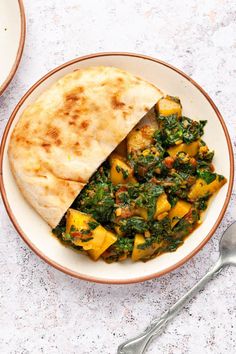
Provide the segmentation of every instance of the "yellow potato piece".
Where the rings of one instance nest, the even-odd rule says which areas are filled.
[[[134,242],[134,246],[132,254],[132,259],[133,261],[137,261],[141,259],[143,259],[152,255],[154,252],[156,248],[154,245],[151,246],[145,249],[139,249],[138,246],[145,243],[145,239],[143,235],[139,234],[136,234],[135,237]]]
[[[88,223],[92,221],[96,221],[92,218],[92,216],[73,209],[69,209],[67,213],[66,232],[66,233],[70,233],[70,231],[72,226],[79,231],[80,230],[84,230],[89,229],[89,227]],[[82,241],[79,237],[74,237],[76,238],[72,241],[75,245],[83,247],[84,250],[89,250],[93,249],[95,250],[99,250],[103,244],[106,236],[107,230],[103,227],[100,225],[90,232],[93,234],[91,235],[92,239],[86,242]]]
[[[188,155],[192,157],[197,155],[199,148],[199,141],[195,141],[191,143],[190,144],[182,143],[178,145],[170,147],[167,151],[171,157],[175,157],[176,156],[178,152],[184,152],[188,154]]]
[[[134,215],[141,216],[143,219],[148,220],[148,213],[146,208],[141,207],[137,207],[134,212]]]
[[[171,208],[171,206],[169,202],[168,201],[166,193],[162,193],[157,199],[156,204],[156,209],[154,217],[154,219],[158,219],[158,216],[163,213],[169,211]]]
[[[127,138],[127,147],[128,153],[130,153],[137,150],[142,150],[151,145],[153,141],[153,135],[155,131],[156,130],[152,127],[146,125],[139,129],[135,129],[130,132]]]
[[[165,244],[165,241],[162,241],[158,243],[154,243],[150,246],[144,249],[142,249],[138,248],[138,246],[143,244],[146,241],[144,236],[140,234],[136,234],[135,237],[134,242],[134,246],[132,254],[132,260],[135,261],[141,260],[146,258],[152,256],[154,252]]]
[[[189,203],[183,200],[179,200],[171,210],[170,209],[169,215],[168,215],[171,220],[171,224],[172,228],[178,223],[181,218],[182,218],[190,211],[191,207],[191,203]]]
[[[163,219],[167,216],[168,216],[168,212],[164,212],[162,213],[157,216],[157,220],[159,221]]]
[[[224,178],[220,180],[219,176],[216,176],[216,179],[212,182],[208,184],[202,179],[201,178],[197,179],[196,183],[192,186],[190,191],[188,195],[188,198],[193,201],[206,196],[208,195],[212,195],[213,194],[218,190],[227,182],[226,178]]]
[[[102,253],[106,251],[106,249],[110,247],[112,244],[116,242],[117,238],[112,232],[106,231],[105,238],[105,239],[102,245],[99,249],[94,249],[88,250],[88,253],[91,258],[96,261],[101,255]]]
[[[164,116],[168,116],[174,114],[176,114],[179,118],[182,114],[182,107],[180,102],[178,103],[176,98],[174,98],[170,96],[167,96],[162,98],[157,102],[156,107],[159,114],[159,115]]]
[[[137,182],[133,175],[133,171],[131,167],[126,164],[122,159],[115,155],[113,156],[112,156],[110,160],[111,168],[111,180],[114,185],[121,184],[133,183],[137,183]],[[122,170],[126,172],[128,176],[125,179]],[[120,168],[120,172],[119,170]]]

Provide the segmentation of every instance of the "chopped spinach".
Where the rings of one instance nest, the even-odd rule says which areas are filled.
[[[145,156],[141,154],[134,157],[131,161],[132,165],[133,165],[135,177],[136,177],[138,181],[142,183],[146,181],[149,181],[158,174],[166,175],[167,171],[166,165],[165,165],[161,154],[161,158],[160,156],[156,156],[151,153]]]
[[[176,157],[176,158],[174,162],[174,168],[175,168],[179,171],[186,173],[190,175],[194,175],[196,169],[196,165],[195,167],[191,162],[191,159],[187,153],[183,152],[179,152]]]
[[[198,122],[186,117],[182,117],[181,119],[181,123],[183,134],[183,141],[188,144],[198,139],[203,135],[204,131],[204,126],[206,125],[207,121],[205,120],[201,120]]]
[[[126,251],[131,252],[133,248],[134,239],[131,238],[121,237],[116,241],[115,245],[114,245],[117,251]]]
[[[200,178],[204,180],[207,184],[209,184],[215,180],[217,175],[215,174],[217,173],[213,173],[207,170],[198,169],[197,172],[197,173],[199,177]]]
[[[139,245],[138,244],[138,249],[144,250],[152,246],[153,245],[154,245],[158,242],[156,237],[149,237],[151,238],[146,238],[144,243],[143,243]]]
[[[88,222],[89,229],[92,230],[96,229],[99,225],[99,223],[95,221],[92,221]]]
[[[155,213],[156,203],[157,197],[161,195],[164,191],[163,187],[159,185],[156,185],[152,183],[143,183],[139,188],[139,195],[135,200],[135,204],[140,207],[146,208],[148,211],[148,220],[152,219]]]
[[[162,145],[163,141],[163,135],[161,130],[159,129],[155,131],[153,135],[154,140],[158,143],[161,143]]]
[[[86,213],[90,214],[100,223],[104,223],[109,222],[112,215],[115,203],[114,198],[114,188],[111,183],[106,168],[102,167],[92,178],[90,183],[84,188],[80,194],[76,199],[73,205],[74,208]]]
[[[208,202],[209,198],[209,196],[206,196],[206,197],[198,199],[195,203],[194,206],[195,204],[195,208],[201,211],[203,211],[207,209]]]
[[[161,125],[161,129],[162,139],[161,139],[165,144],[167,146],[176,144],[176,142],[183,140],[183,129],[181,123],[178,118],[177,115],[173,114],[175,115],[163,116],[159,116],[159,118],[158,119]]]
[[[58,225],[54,228],[52,230],[53,234],[54,234],[58,237],[62,235],[65,231],[66,230],[66,226],[64,224],[63,226],[59,224],[60,225]]]
[[[132,236],[136,234],[137,233],[141,233],[141,234],[148,230],[148,223],[142,218],[137,216],[133,216],[133,217],[122,219],[121,219],[119,223],[120,225],[120,229],[121,231],[126,233],[128,236]]]
[[[128,191],[123,191],[119,193],[118,196],[119,200],[121,204],[128,205],[130,203],[130,199]]]

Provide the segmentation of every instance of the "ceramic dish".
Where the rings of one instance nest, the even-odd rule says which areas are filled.
[[[0,158],[1,188],[4,202],[8,213],[17,231],[34,252],[51,265],[60,270],[70,275],[87,280],[106,283],[126,283],[139,282],[163,275],[178,267],[188,260],[203,247],[213,234],[222,219],[229,201],[233,182],[233,156],[231,144],[228,132],[222,117],[213,102],[203,89],[185,74],[165,63],[155,59],[141,55],[126,53],[100,53],[79,58],[66,63],[50,72],[35,84],[24,96],[18,104],[12,114],[5,131],[2,142]],[[50,228],[28,204],[21,195],[12,176],[7,155],[7,150],[10,134],[25,107],[32,102],[50,85],[64,75],[76,69],[98,65],[115,66],[129,71],[146,79],[170,95],[179,95],[184,108],[184,114],[194,119],[207,119],[208,123],[205,130],[204,140],[215,150],[214,164],[218,173],[224,174],[228,181],[212,200],[205,214],[203,223],[187,238],[182,246],[178,248],[176,252],[164,254],[146,263],[140,262],[133,263],[129,261],[119,263],[107,264],[101,261],[95,263],[87,257],[78,254],[60,244],[56,238],[51,235]]]
[[[1,0],[0,3],[0,52],[5,54],[0,56],[0,93],[1,95],[12,79],[19,65],[23,50],[25,39],[25,20],[24,9],[22,0]]]

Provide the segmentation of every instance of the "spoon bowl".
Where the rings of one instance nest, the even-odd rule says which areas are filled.
[[[226,265],[232,265],[236,266],[236,222],[234,222],[224,233],[220,241],[219,252],[220,250],[221,259],[222,263]]]

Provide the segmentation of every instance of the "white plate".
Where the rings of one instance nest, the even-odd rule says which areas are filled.
[[[12,79],[16,71],[20,61],[23,50],[25,38],[25,18],[23,4],[22,0],[0,0],[0,67],[0,94],[4,91]]]
[[[80,58],[65,64],[49,73],[34,85],[21,100],[14,111],[4,133],[0,157],[2,170],[1,187],[4,202],[11,219],[19,233],[32,250],[47,262],[58,269],[73,276],[92,281],[111,283],[128,283],[141,281],[162,275],[176,268],[185,262],[197,252],[211,237],[223,216],[230,198],[233,181],[233,157],[231,144],[227,130],[219,111],[206,93],[194,82],[184,74],[167,64],[151,58],[134,54],[120,53],[102,53]],[[208,119],[204,138],[211,148],[215,150],[214,163],[217,171],[225,176],[229,180],[214,198],[205,215],[205,221],[199,226],[176,252],[164,254],[146,263],[128,261],[121,263],[107,264],[101,260],[95,263],[85,256],[76,253],[60,244],[56,238],[51,236],[49,227],[24,199],[18,189],[11,173],[7,154],[7,150],[10,133],[25,107],[32,102],[50,85],[64,75],[76,69],[96,65],[104,65],[120,67],[148,80],[168,94],[179,96],[183,105],[185,115],[195,119]]]

